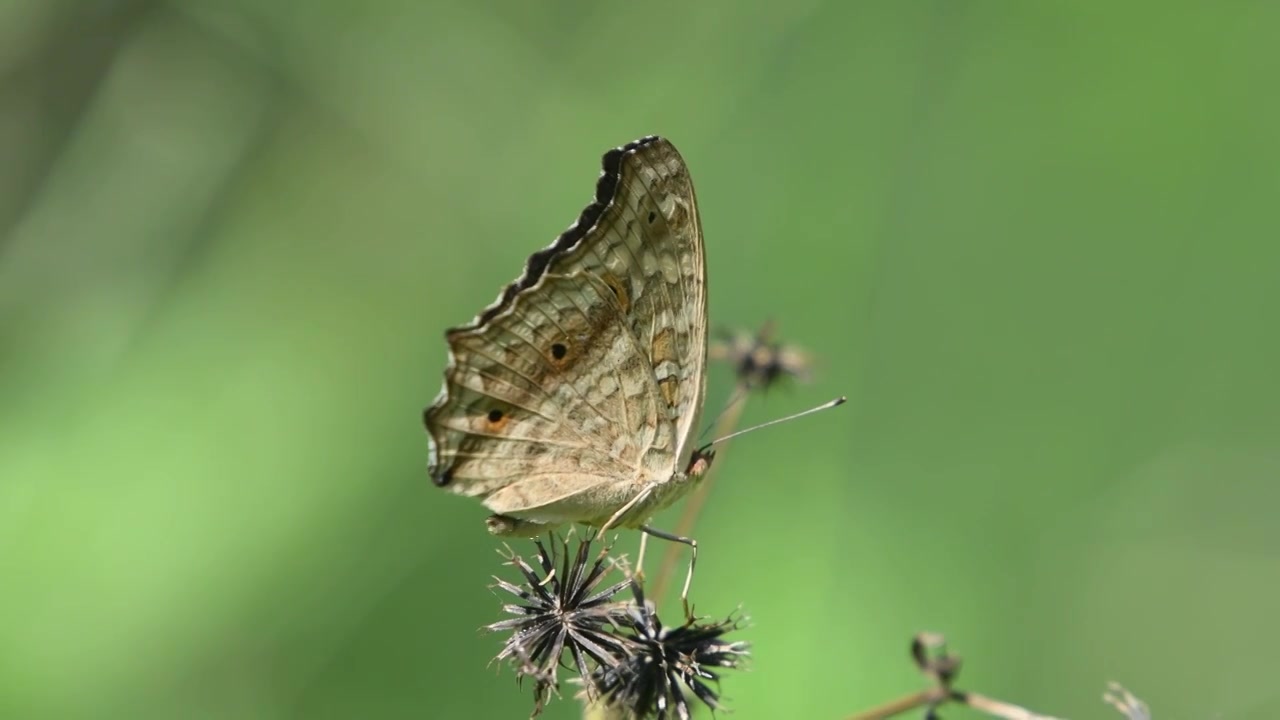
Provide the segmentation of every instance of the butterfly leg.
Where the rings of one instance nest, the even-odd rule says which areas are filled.
[[[688,594],[696,563],[698,542],[694,539],[665,532],[643,524],[640,528],[644,535],[649,535],[670,541],[688,545],[691,549],[691,558],[681,596],[682,605],[687,620],[694,620],[692,609],[688,601]]]
[[[642,531],[640,538],[640,544],[637,559],[636,568],[634,572],[634,577],[638,582],[643,583],[644,578],[643,567],[643,562],[646,550],[648,534]]]
[[[599,534],[602,535],[609,529],[613,527],[631,510],[650,496],[656,487],[655,483],[647,485],[630,500],[610,516],[606,522],[600,527]]]

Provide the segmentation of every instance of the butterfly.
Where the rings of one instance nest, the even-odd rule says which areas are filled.
[[[429,438],[429,473],[435,484],[453,493],[476,497],[494,514],[485,521],[492,534],[533,536],[567,522],[600,528],[637,528],[651,535],[692,545],[696,557],[696,542],[648,527],[649,517],[693,488],[710,464],[712,453],[697,450],[692,437],[704,400],[707,351],[706,274],[702,229],[692,181],[682,156],[668,140],[651,135],[605,153],[594,199],[552,244],[530,256],[521,275],[469,324],[446,330],[449,354],[442,391],[423,415]]]

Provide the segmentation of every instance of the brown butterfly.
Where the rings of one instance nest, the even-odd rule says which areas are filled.
[[[704,401],[707,348],[706,275],[702,232],[692,181],[684,161],[672,143],[652,135],[607,152],[593,201],[555,242],[529,257],[524,272],[469,324],[446,331],[450,354],[442,392],[424,414],[430,441],[430,475],[438,486],[459,494],[477,497],[494,513],[486,522],[492,534],[536,534],[564,523],[581,523],[599,528],[630,527],[696,547],[695,542],[647,527],[652,514],[691,490],[708,465],[712,454],[696,452],[692,437]]]

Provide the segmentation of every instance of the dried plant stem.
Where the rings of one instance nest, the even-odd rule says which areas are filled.
[[[1053,717],[1039,714],[1013,704],[991,698],[975,693],[948,690],[939,685],[849,716],[846,720],[883,720],[921,707],[942,705],[951,702],[963,704],[994,717],[1004,720],[1061,720]]]
[[[949,703],[963,704],[988,715],[1003,720],[1059,720],[1052,717],[1038,714],[1016,705],[974,693],[965,692],[952,687],[960,667],[960,658],[945,652],[945,638],[938,633],[923,632],[917,634],[912,642],[911,653],[919,671],[927,678],[931,686],[927,689],[850,716],[847,720],[881,720],[922,707],[930,707],[930,712],[926,717],[937,717],[933,710],[942,705]]]
[[[972,693],[953,691],[950,698],[953,701],[962,703],[987,714],[1005,720],[1060,720],[1053,717],[1039,714],[1016,705],[984,696],[977,693]]]
[[[929,705],[939,704],[947,699],[948,693],[944,688],[939,686],[917,692],[912,694],[855,714],[848,717],[847,720],[882,720],[915,709]]]
[[[693,529],[710,492],[727,448],[726,443],[717,450],[717,462],[713,462],[702,481],[687,500],[674,534],[684,537],[692,536]],[[715,427],[714,437],[718,438],[727,435],[735,429],[740,419],[750,393],[748,385],[740,381],[736,386],[730,404],[721,415]],[[655,582],[654,591],[651,596],[656,603],[666,596],[682,550],[684,546],[674,543],[668,543]]]

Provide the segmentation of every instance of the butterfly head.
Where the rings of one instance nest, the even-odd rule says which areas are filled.
[[[715,456],[715,451],[708,445],[697,449],[693,452],[689,460],[685,473],[686,476],[692,479],[699,479],[708,471]]]

